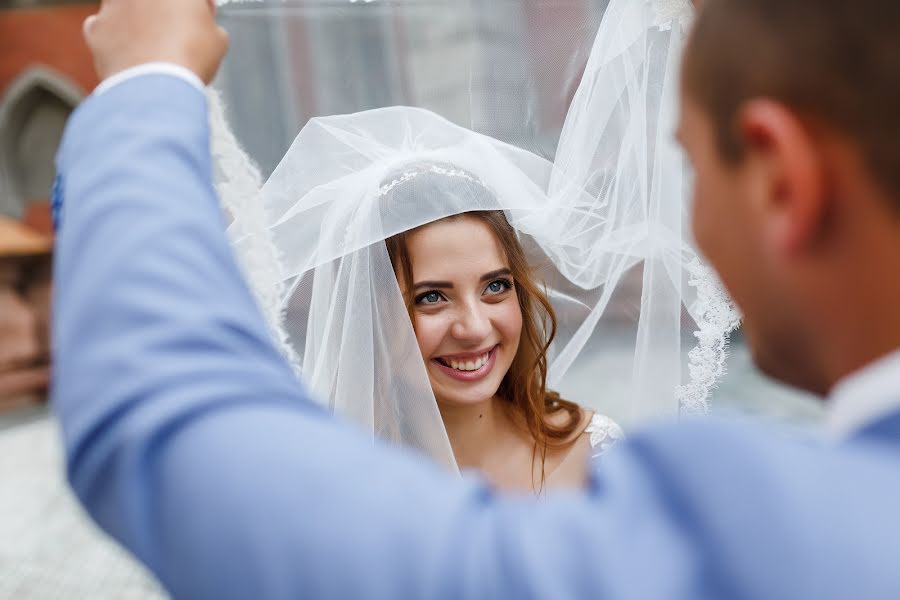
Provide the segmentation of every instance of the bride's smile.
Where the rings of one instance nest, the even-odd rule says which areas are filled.
[[[464,216],[432,223],[411,233],[407,240],[413,279],[413,313],[416,336],[436,399],[442,404],[467,405],[488,401],[494,396],[510,368],[518,350],[522,327],[522,313],[508,261],[502,246],[488,225],[479,219]]]
[[[443,356],[433,359],[441,370],[449,376],[462,381],[473,381],[478,380],[488,375],[495,364],[496,352],[498,344],[486,350],[479,352]]]

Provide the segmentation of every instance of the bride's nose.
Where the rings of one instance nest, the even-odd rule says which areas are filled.
[[[489,317],[479,302],[472,305],[467,306],[459,311],[451,327],[450,333],[455,339],[466,342],[478,343],[486,338],[490,334],[493,327]]]

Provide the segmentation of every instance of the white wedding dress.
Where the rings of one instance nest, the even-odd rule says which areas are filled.
[[[624,433],[620,426],[608,416],[597,413],[595,413],[583,433],[589,436],[589,441],[591,449],[590,457],[592,461],[598,459],[616,443],[624,439]]]

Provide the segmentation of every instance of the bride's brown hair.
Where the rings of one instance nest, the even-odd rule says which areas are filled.
[[[502,211],[474,211],[446,217],[439,221],[469,218],[479,220],[487,224],[504,250],[514,282],[514,287],[523,317],[521,338],[514,360],[496,392],[522,420],[535,442],[535,449],[540,452],[542,467],[548,447],[567,447],[578,438],[574,435],[582,421],[582,412],[577,404],[563,399],[555,392],[547,389],[547,351],[556,334],[557,318],[546,294],[536,281],[521,244],[515,232]],[[413,281],[412,264],[406,240],[416,228],[393,236],[385,240],[391,262],[402,288],[408,312],[413,323],[414,296],[404,283]],[[551,417],[562,412],[568,417],[562,425],[556,425]]]

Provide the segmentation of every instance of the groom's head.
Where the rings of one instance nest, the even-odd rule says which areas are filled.
[[[707,0],[699,13],[684,59],[682,116],[679,135],[696,169],[696,182],[693,224],[697,241],[745,313],[744,329],[758,365],[773,377],[824,394],[837,378],[900,345],[900,126],[900,2],[896,0]]]

